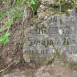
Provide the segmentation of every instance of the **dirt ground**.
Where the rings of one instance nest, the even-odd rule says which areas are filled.
[[[23,44],[23,37],[24,39],[23,32],[23,26],[21,26],[17,20],[15,20],[13,25],[11,26],[10,33],[11,31],[11,36],[9,38],[9,42],[5,45],[2,46],[0,50],[1,50],[1,53],[2,57],[0,57],[0,70],[4,69],[5,68],[9,68],[4,71],[5,72],[0,73],[0,77],[77,77],[77,71],[75,70],[73,70],[67,67],[57,66],[59,65],[55,66],[51,65],[53,64],[48,65],[44,65],[42,66],[37,63],[33,62],[27,63],[24,61],[22,52]],[[17,64],[13,61],[15,60],[19,60],[19,63]],[[5,58],[9,59],[9,62],[5,61]],[[8,54],[6,54],[7,51]],[[8,55],[8,58],[7,56]]]
[[[4,71],[0,73],[0,77],[77,77],[77,71],[75,70],[73,70],[67,67],[64,67],[56,65],[56,66],[51,63],[52,64],[46,65],[41,65],[35,62],[31,62],[29,63],[24,61],[23,56],[22,50],[23,48],[23,43],[24,39],[23,41],[24,35],[24,30],[22,24],[21,26],[21,22],[15,19],[14,19],[13,23],[15,23],[11,26],[10,30],[11,34],[9,37],[9,41],[6,45],[2,45],[2,47],[0,49],[1,56],[0,57],[0,70],[5,69]],[[1,6],[0,7],[0,11],[4,11],[6,9]],[[14,60],[20,61],[18,63],[14,62]],[[5,30],[4,33],[6,32]],[[2,35],[1,33],[0,35]],[[0,3],[1,4],[1,1]]]

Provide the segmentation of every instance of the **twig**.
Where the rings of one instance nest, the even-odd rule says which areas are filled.
[[[16,62],[13,62],[6,67],[7,68],[2,69],[2,71],[1,72],[5,71],[7,69]],[[2,74],[3,74],[4,73],[2,73]]]

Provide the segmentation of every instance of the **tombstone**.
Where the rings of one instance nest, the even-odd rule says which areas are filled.
[[[25,36],[25,40],[26,40],[23,47],[23,56],[26,62],[30,62],[31,57],[38,58],[38,57],[42,58],[43,57],[47,57],[52,56],[53,53],[56,52],[57,48],[59,51],[59,52],[64,53],[69,53],[70,51],[72,52],[76,52],[77,50],[77,15],[75,11],[74,9],[73,12],[72,10],[69,16],[64,15],[66,14],[61,15],[57,15],[51,16],[51,17],[47,19],[48,20],[32,27],[27,28],[24,32]]]

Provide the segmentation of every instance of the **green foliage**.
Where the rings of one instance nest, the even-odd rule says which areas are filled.
[[[14,60],[14,61],[17,65],[19,62],[19,60]]]
[[[19,0],[17,0],[17,6],[19,4]]]
[[[1,12],[0,13],[0,19],[3,19],[5,15],[5,13]]]
[[[55,50],[54,55],[60,56],[59,48],[58,50],[54,45],[54,43],[52,43],[52,45]]]
[[[58,9],[59,7],[59,12],[60,14],[67,11],[69,9],[75,8],[76,10],[77,4],[76,6],[77,0],[54,0],[55,4],[54,2],[54,7],[55,5]]]
[[[2,69],[1,71],[0,69],[0,73],[4,71],[4,69]]]
[[[8,36],[10,35],[9,31],[11,24],[12,26],[12,22],[11,20],[9,26],[6,25],[8,29],[7,30],[5,34],[6,35],[1,36],[0,38],[0,42],[2,42],[2,44],[5,44],[9,41]],[[8,20],[8,22],[9,22],[9,21]]]
[[[61,13],[61,5],[60,0],[59,1],[60,11],[60,15]]]
[[[15,17],[19,19],[20,17],[21,11],[22,9],[18,6],[16,7],[17,11],[15,14]]]
[[[10,33],[6,33],[5,35],[0,37],[0,42],[3,42],[1,43],[6,44],[9,40],[8,39],[8,35],[9,37]]]
[[[5,13],[4,12],[0,12],[0,18],[2,23],[4,23],[4,26],[3,25],[1,25],[2,27],[0,28],[0,32],[2,32],[6,25],[7,28],[6,29],[7,30],[6,33],[4,35],[0,36],[0,42],[2,42],[2,44],[6,44],[9,41],[8,36],[10,36],[10,33],[9,30],[10,30],[11,25],[13,24],[13,19],[16,18],[20,19],[20,16],[22,13],[21,13],[23,9],[23,7],[21,6],[21,4],[18,3],[22,0],[14,0],[14,1],[11,1],[10,0],[8,1],[9,0],[3,1],[4,7],[6,7]],[[15,4],[15,7],[14,7],[14,4]],[[6,18],[6,15],[7,15],[7,18]],[[12,2],[12,5],[11,2]],[[15,3],[16,3],[16,4]]]
[[[31,7],[33,12],[34,14],[35,12],[36,5],[39,3],[35,0],[31,0],[30,4],[29,2],[29,7]]]
[[[36,21],[39,21],[39,19],[36,19]]]

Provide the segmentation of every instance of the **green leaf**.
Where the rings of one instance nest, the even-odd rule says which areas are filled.
[[[39,19],[36,19],[37,22]]]
[[[19,0],[17,0],[17,4],[19,4]]]
[[[30,3],[30,5],[33,11],[33,13],[35,13],[34,9],[35,5],[36,4]]]
[[[10,33],[6,33],[5,35],[6,37],[10,35]]]
[[[38,4],[38,2],[34,3],[37,4]]]
[[[6,33],[5,36],[1,36],[0,39],[0,43],[1,41],[4,45],[5,44],[9,41],[8,37],[10,34],[11,33]]]
[[[9,41],[8,37],[7,37],[3,40],[3,44],[5,44]]]
[[[5,70],[3,69],[1,70],[0,71],[1,72],[3,72]]]
[[[35,7],[35,3],[30,3],[30,5],[33,9]]]
[[[4,40],[5,36],[1,36],[0,38],[0,42],[2,42]]]
[[[19,60],[15,60],[13,61],[17,63],[15,64],[19,63]]]

